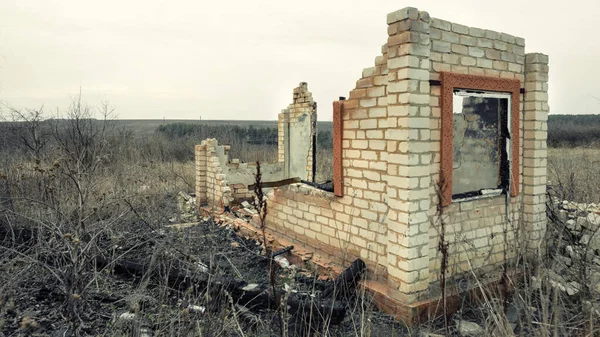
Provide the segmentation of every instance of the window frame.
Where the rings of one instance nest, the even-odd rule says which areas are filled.
[[[512,145],[505,140],[502,143],[506,146],[505,150],[500,149],[501,143],[500,137],[499,135],[498,144],[498,166],[497,177],[499,181],[498,187],[492,188],[474,190],[456,194],[452,192],[452,201],[460,201],[476,199],[486,196],[494,196],[499,195],[505,192],[506,186],[502,186],[503,184],[502,179],[503,175],[501,171],[502,167],[506,167],[507,161],[509,164],[510,160],[509,160],[512,150]],[[506,113],[498,119],[498,126],[506,125],[508,133],[510,136],[511,126],[510,122],[511,116],[511,105],[512,97],[510,93],[497,92],[491,91],[485,91],[468,89],[453,89],[453,103],[456,96],[469,97],[476,97],[502,99],[506,99],[507,101]],[[453,178],[454,176],[454,166],[453,168]],[[505,119],[507,120],[500,120],[500,118]],[[454,147],[453,149],[453,156],[454,154]],[[510,171],[510,166],[508,166],[509,170]],[[508,174],[510,177],[510,172]]]
[[[340,101],[334,101],[333,106],[333,175],[334,195],[338,197],[344,197],[343,180],[343,158],[342,154],[343,150],[342,146],[343,142],[343,124],[344,102],[346,101],[341,99]]]
[[[520,178],[520,89],[521,85],[519,79],[510,79],[472,75],[441,72],[441,170],[440,174],[441,184],[441,200],[442,206],[448,206],[454,201],[463,201],[473,199],[473,197],[462,199],[452,199],[453,151],[453,98],[455,90],[464,90],[483,91],[489,94],[509,94],[510,98],[509,110],[507,115],[510,134],[509,172],[510,196],[514,197],[519,194]],[[493,196],[498,194],[490,194]]]

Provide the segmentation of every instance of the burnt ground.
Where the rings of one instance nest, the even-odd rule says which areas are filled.
[[[14,279],[20,280],[0,296],[0,336],[71,336],[75,335],[138,336],[200,335],[205,336],[279,336],[283,325],[289,329],[290,335],[307,329],[298,314],[288,316],[282,326],[276,309],[254,304],[247,307],[240,306],[233,297],[214,290],[231,280],[240,287],[252,283],[268,285],[269,261],[260,255],[262,248],[260,242],[237,235],[231,227],[221,226],[208,217],[197,225],[177,230],[164,225],[153,230],[144,224],[132,224],[129,232],[105,238],[101,243],[114,259],[107,268],[89,271],[94,273],[91,283],[77,301],[79,309],[76,320],[67,315],[65,309],[67,300],[55,281],[36,265],[25,260],[14,262],[10,270]],[[408,330],[387,315],[374,308],[368,296],[357,291],[336,302],[346,310],[342,324],[332,325],[327,321],[314,323],[318,330],[329,336],[367,335],[376,336],[405,336]],[[318,300],[325,289],[334,283],[330,280],[320,280],[318,274],[299,268],[275,269],[275,278],[280,295],[284,286],[290,292],[307,294]]]

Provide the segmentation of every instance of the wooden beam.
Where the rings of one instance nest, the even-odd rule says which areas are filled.
[[[301,178],[297,177],[292,177],[294,178],[289,178],[277,181],[262,182],[262,186],[263,188],[267,188],[278,187],[292,184],[301,182]],[[255,189],[255,184],[251,184],[253,185],[248,185],[248,189],[251,191]]]

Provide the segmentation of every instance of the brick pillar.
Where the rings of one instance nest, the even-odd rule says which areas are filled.
[[[286,109],[285,109],[279,114],[278,115],[278,162],[279,162],[283,163],[285,159],[285,137],[284,128],[286,125]]]
[[[206,173],[207,169],[207,158],[206,145],[203,141],[203,143],[195,146],[195,173],[196,185],[195,189],[196,197],[196,207],[198,208],[207,202],[207,177]]]
[[[548,104],[548,56],[540,53],[525,54],[525,90],[523,116],[524,120],[523,127],[524,132],[523,157],[523,219],[525,227],[525,231],[529,236],[530,241],[528,245],[529,249],[535,249],[542,238],[546,227],[547,220],[545,211],[547,174],[547,122],[549,109]]]
[[[387,142],[387,195],[389,208],[388,221],[388,276],[409,303],[418,300],[418,293],[427,289],[429,282],[429,218],[428,214],[430,206],[429,190],[431,181],[430,168],[432,157],[430,146],[430,98],[429,75],[430,59],[429,15],[414,8],[407,8],[388,14],[388,57],[387,66],[389,70],[387,91],[388,117],[390,124],[385,135]]]

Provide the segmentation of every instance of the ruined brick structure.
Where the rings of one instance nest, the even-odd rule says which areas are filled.
[[[294,177],[306,180],[312,180],[314,169],[313,158],[316,130],[316,105],[306,83],[302,82],[293,92],[293,102],[279,114],[278,125],[278,161],[274,163],[261,163],[263,181],[275,181],[287,178]],[[242,163],[237,159],[230,159],[228,155],[230,147],[226,145],[220,145],[216,139],[207,139],[195,147],[196,186],[197,201],[198,205],[208,204],[214,207],[221,208],[227,206],[235,199],[248,199],[254,195],[247,187],[254,183],[255,163]]]
[[[415,320],[423,308],[440,299],[441,246],[448,248],[446,276],[456,279],[476,274],[489,282],[500,279],[503,262],[536,247],[545,229],[546,219],[545,212],[548,56],[539,53],[525,54],[525,39],[502,33],[465,26],[430,17],[428,13],[412,8],[405,8],[387,15],[388,37],[373,67],[364,69],[348,99],[334,103],[334,151],[336,179],[336,193],[325,192],[301,183],[273,189],[268,194],[268,227],[275,235],[311,248],[317,253],[343,265],[358,256],[368,264],[369,280],[364,284],[375,293],[378,305],[384,310],[406,321]],[[229,192],[218,185],[225,177],[210,165],[210,143],[196,147],[199,201],[217,200]],[[296,118],[296,108],[306,88],[301,85],[294,93],[294,104],[279,116],[280,140],[279,159],[282,163],[286,155],[285,125]],[[488,170],[486,179],[472,179],[458,165],[472,165],[473,177],[477,176],[479,170]],[[489,113],[472,114],[467,106],[482,102]],[[481,154],[483,166],[468,160],[472,149],[485,152]],[[308,105],[301,108],[311,117],[317,113]],[[457,131],[462,118],[468,124],[460,135]],[[306,161],[301,171],[308,174]],[[462,99],[464,106],[455,106]],[[458,156],[464,160],[457,165]]]

